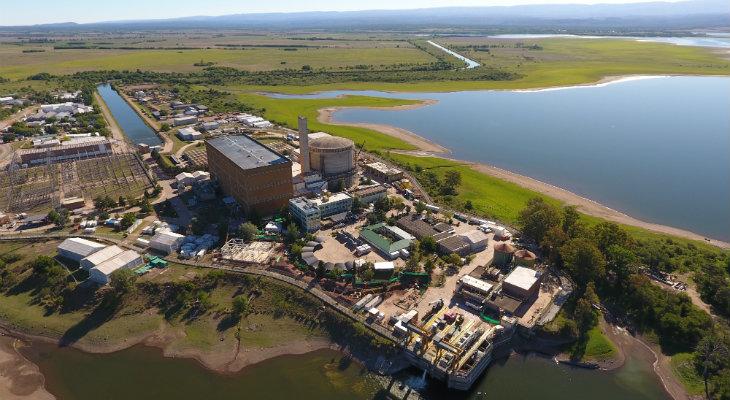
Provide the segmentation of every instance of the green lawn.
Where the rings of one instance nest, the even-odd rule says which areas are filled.
[[[431,169],[442,179],[447,170],[456,170],[460,172],[462,177],[462,183],[458,190],[458,199],[462,202],[471,201],[475,211],[486,216],[512,224],[516,223],[519,211],[524,208],[528,201],[534,197],[541,197],[555,204],[559,204],[558,201],[512,183],[476,171],[466,164],[434,157],[420,157],[391,153],[390,157],[402,164],[417,165],[424,169]]]
[[[585,347],[584,358],[590,360],[605,360],[615,356],[617,350],[615,346],[601,331],[600,326],[597,326],[588,331],[588,339]]]
[[[704,383],[702,377],[697,372],[693,363],[693,354],[689,353],[678,353],[671,356],[671,366],[674,374],[690,395],[700,395],[704,393]]]
[[[417,104],[419,100],[407,100],[360,96],[347,96],[331,99],[276,99],[264,95],[249,93],[243,93],[238,96],[241,101],[259,108],[265,109],[265,117],[271,121],[293,128],[297,128],[297,117],[300,115],[308,117],[308,123],[310,131],[324,130],[330,133],[351,139],[358,145],[363,145],[369,150],[377,150],[382,151],[392,149],[413,150],[415,147],[401,140],[388,135],[365,128],[345,126],[335,126],[321,123],[317,121],[318,110],[327,107],[392,107],[402,105]]]

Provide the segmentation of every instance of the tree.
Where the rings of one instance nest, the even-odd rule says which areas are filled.
[[[160,130],[163,132],[168,131],[170,129],[170,125],[167,123],[162,123],[160,127]]]
[[[390,198],[390,206],[391,208],[396,210],[400,213],[404,210],[406,206],[402,198],[400,197],[392,197],[394,198]]]
[[[541,198],[533,198],[528,201],[527,206],[518,214],[518,221],[524,234],[541,244],[546,234],[551,228],[560,224],[561,220],[560,212],[558,208],[546,202]]]
[[[369,267],[362,272],[361,275],[362,280],[368,282],[366,281],[371,281],[374,277],[374,269],[371,267]]]
[[[374,210],[377,212],[387,213],[391,208],[391,203],[389,198],[387,197],[383,197],[379,199],[374,203]]]
[[[135,223],[136,219],[136,215],[131,212],[129,212],[124,214],[120,222],[120,227],[123,231],[124,230],[130,227]]]
[[[603,253],[607,252],[608,248],[614,245],[622,246],[626,247],[629,243],[629,236],[627,232],[623,230],[620,226],[612,222],[602,222],[593,227],[592,232],[592,236],[597,246]]]
[[[462,265],[462,261],[461,257],[457,254],[456,253],[452,253],[444,257],[444,261],[454,266],[455,267],[459,267]]]
[[[258,228],[253,223],[249,222],[245,222],[238,227],[238,231],[237,233],[240,238],[247,242],[253,241],[258,232]]]
[[[425,262],[424,265],[424,271],[430,275],[433,271],[435,267],[433,260],[431,257],[428,257]]]
[[[111,208],[115,207],[117,203],[109,196],[99,196],[94,199],[94,206],[98,209],[103,211]]]
[[[426,210],[426,204],[420,201],[416,201],[415,203],[415,207],[416,213],[421,214]]]
[[[564,266],[580,286],[585,286],[590,282],[594,282],[604,276],[606,263],[605,258],[593,242],[582,238],[569,240],[560,250],[560,255],[563,261]]]
[[[432,254],[436,252],[437,250],[437,246],[436,242],[434,238],[430,236],[426,236],[421,239],[419,243],[420,243],[420,248],[424,253],[428,254]]]
[[[560,226],[553,226],[548,231],[544,237],[541,244],[541,248],[550,261],[551,264],[559,268],[562,267],[562,260],[560,256],[560,249],[569,239],[568,235],[563,230]]]
[[[697,346],[695,353],[695,362],[702,375],[704,383],[706,398],[710,399],[710,392],[708,382],[712,376],[717,374],[724,368],[730,365],[730,352],[723,338],[712,332],[710,332],[701,339]]]
[[[117,202],[119,206],[125,206],[127,203],[126,198],[122,195],[120,195]]]
[[[353,199],[352,208],[352,212],[355,213],[359,212],[363,207],[363,205],[361,199],[358,197],[354,197]]]
[[[578,299],[574,312],[574,316],[577,326],[580,335],[584,335],[592,328],[596,325],[598,319],[596,312],[591,303],[585,297]]]
[[[68,210],[64,207],[60,207],[53,210],[47,215],[47,219],[51,222],[57,227],[61,227],[65,226],[68,220],[69,214]]]
[[[638,259],[634,253],[626,248],[619,245],[611,245],[606,251],[607,267],[608,271],[612,272],[615,278],[615,285],[618,287],[624,287],[630,275],[638,272]]]
[[[464,208],[467,210],[473,210],[473,204],[471,200],[466,200],[465,205],[464,203]]]
[[[406,270],[410,272],[416,272],[420,271],[420,267],[421,253],[417,243],[411,246],[411,250],[410,257],[406,262]]]
[[[445,174],[445,178],[444,183],[445,193],[450,194],[455,194],[458,187],[462,181],[461,173],[456,170],[448,170]]]
[[[34,274],[42,275],[46,273],[50,268],[52,266],[56,264],[55,260],[51,257],[47,256],[38,256],[35,260],[30,263],[30,265],[33,270]]]
[[[118,297],[133,293],[136,289],[136,283],[137,275],[130,269],[124,267],[113,272],[110,276],[110,286]]]
[[[562,229],[565,234],[572,236],[573,229],[580,219],[580,215],[577,210],[576,206],[563,206],[563,216]]]
[[[146,196],[145,198],[143,198],[141,203],[140,206],[140,212],[143,214],[147,214],[151,213],[153,209],[149,200]]]
[[[289,242],[293,242],[296,240],[300,237],[300,232],[298,227],[295,223],[291,222],[287,227],[286,233],[286,237]]]
[[[233,314],[240,318],[242,316],[247,313],[249,306],[249,300],[247,296],[243,295],[235,296],[232,303],[233,307]]]

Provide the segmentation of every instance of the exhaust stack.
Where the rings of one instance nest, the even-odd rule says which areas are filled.
[[[301,166],[302,174],[304,175],[310,172],[310,162],[308,142],[308,135],[309,133],[307,123],[307,118],[299,115],[298,120],[299,141],[300,151],[300,155],[299,159]]]

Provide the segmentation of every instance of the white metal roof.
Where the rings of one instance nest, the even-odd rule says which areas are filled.
[[[461,235],[465,238],[472,244],[474,244],[479,243],[488,239],[487,235],[481,231],[477,230],[471,230]]]
[[[537,281],[539,277],[539,273],[532,269],[521,266],[517,266],[503,281],[512,285],[520,288],[524,290],[530,290]]]
[[[58,249],[66,251],[75,254],[87,256],[106,247],[106,245],[96,242],[81,238],[75,237],[64,240],[61,244],[58,245]]]
[[[142,263],[141,257],[136,251],[132,250],[127,250],[105,261],[94,268],[105,275],[109,275],[113,272],[119,269],[130,265]]]
[[[89,263],[94,266],[98,265],[107,260],[123,252],[121,248],[116,245],[111,245],[88,256],[81,261]]]
[[[150,243],[157,243],[167,245],[171,245],[184,236],[183,235],[168,231],[163,231],[156,234],[151,238]]]
[[[470,287],[477,289],[486,293],[492,289],[493,285],[487,282],[477,278],[467,275],[466,275],[461,278],[461,280],[464,284]]]
[[[415,240],[415,237],[402,229],[396,226],[391,226],[387,225],[384,227],[402,239],[409,240]]]
[[[374,263],[374,268],[376,271],[381,270],[390,270],[394,269],[394,263],[392,262],[376,262],[378,263]]]

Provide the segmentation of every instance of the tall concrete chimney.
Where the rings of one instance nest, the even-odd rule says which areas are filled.
[[[301,170],[303,175],[310,172],[310,159],[308,141],[308,135],[309,133],[307,125],[307,118],[299,115],[298,120],[299,141],[300,149],[300,155],[299,159],[301,166]]]

